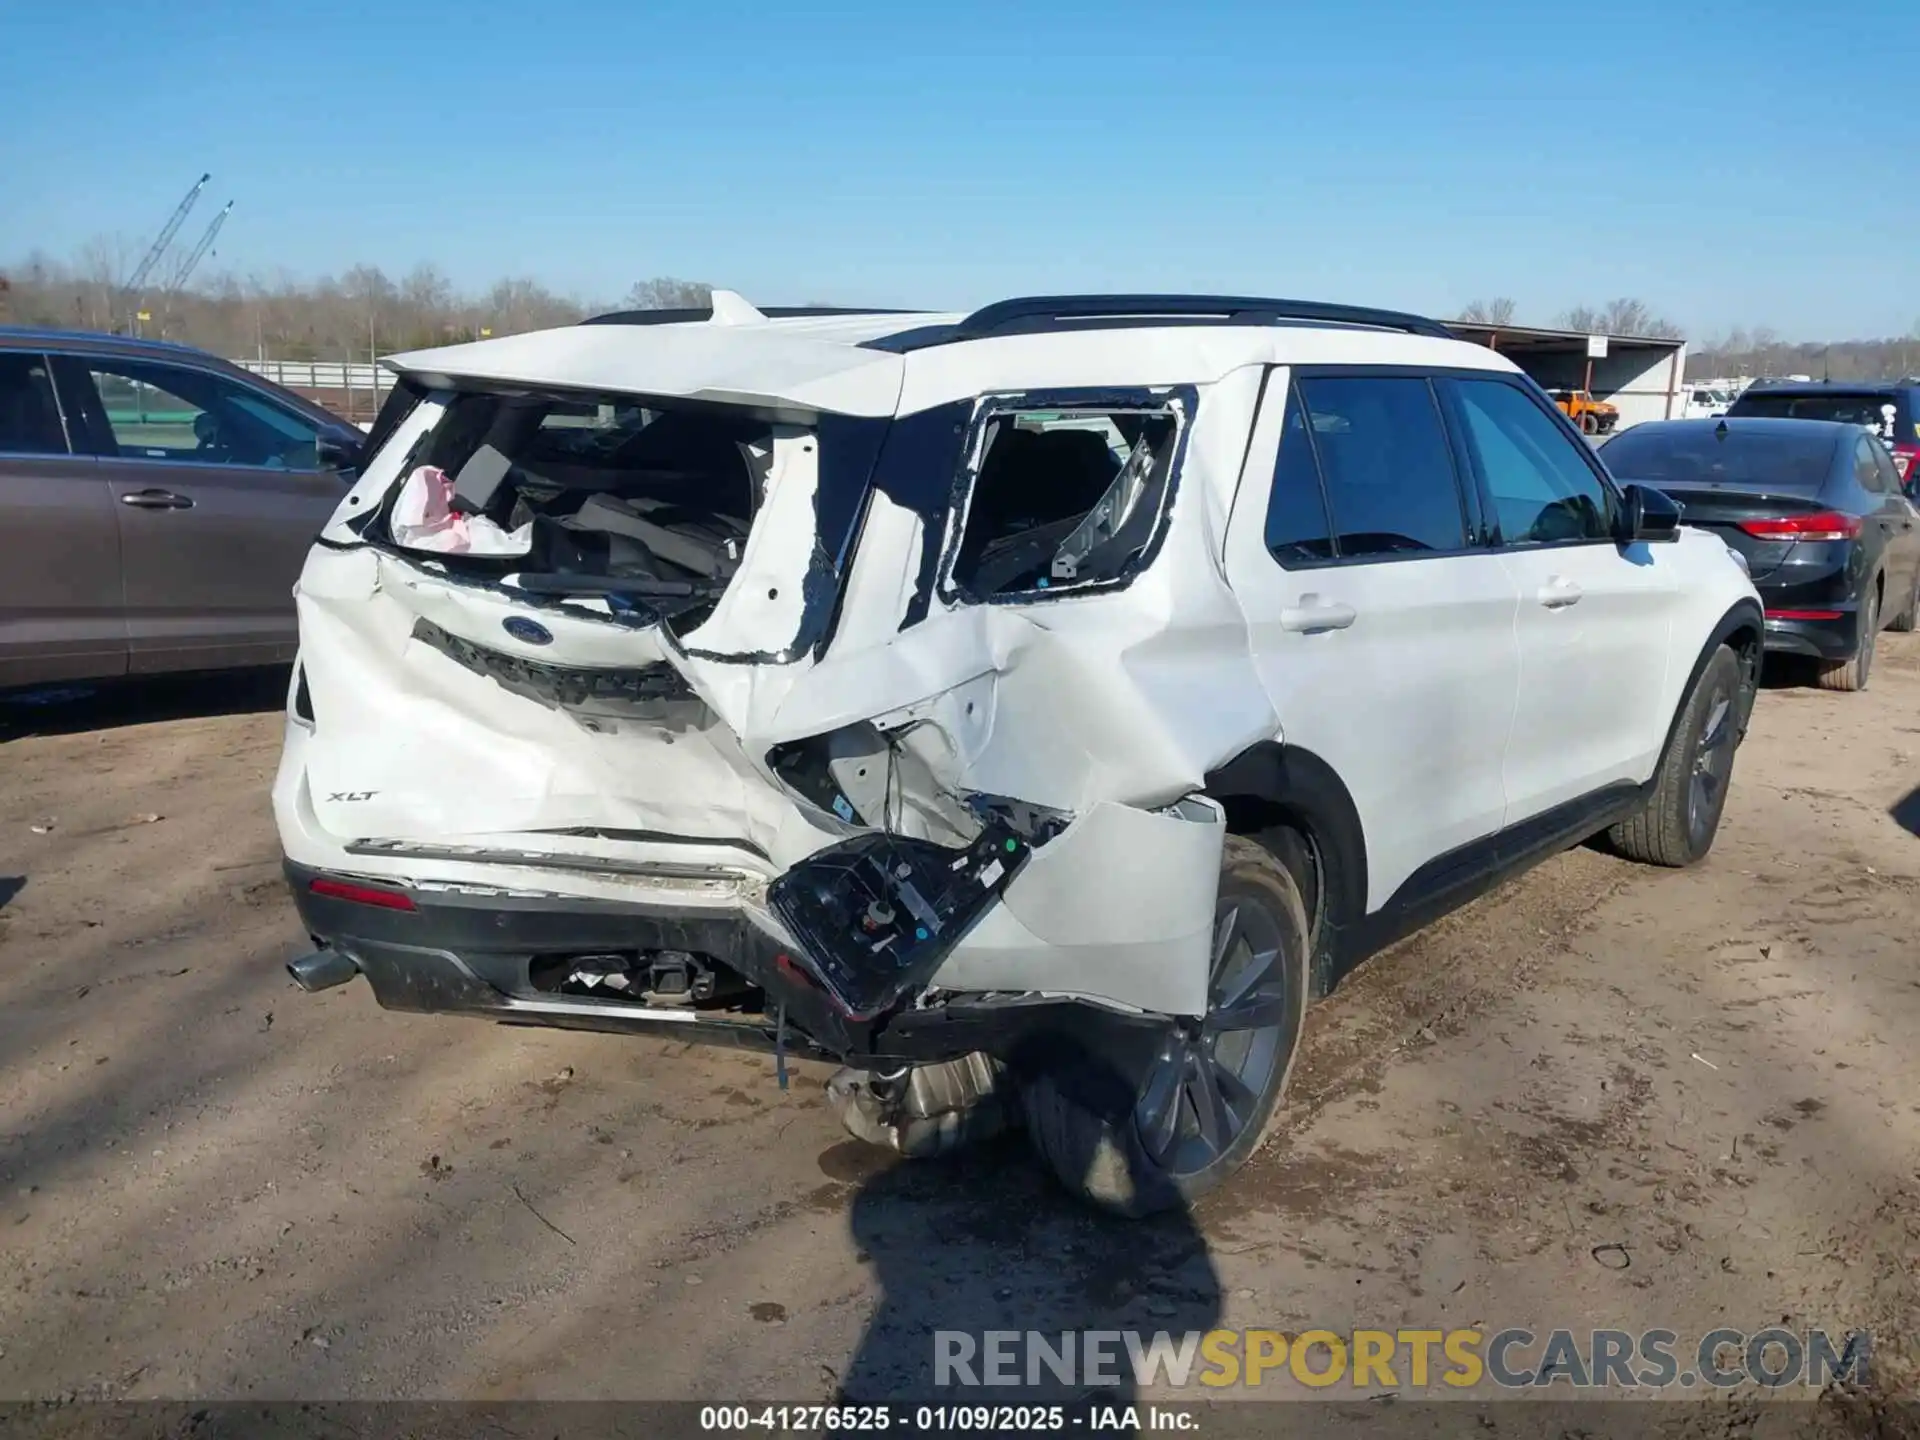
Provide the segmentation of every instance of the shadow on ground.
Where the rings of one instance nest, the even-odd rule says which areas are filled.
[[[1073,1412],[1135,1404],[1139,1394],[1129,1344],[1151,1346],[1160,1331],[1178,1348],[1183,1337],[1215,1329],[1224,1311],[1220,1281],[1205,1238],[1184,1204],[1139,1221],[1105,1215],[1068,1196],[1015,1133],[945,1160],[880,1163],[853,1198],[849,1220],[853,1240],[868,1263],[879,1301],[840,1379],[842,1403],[885,1401],[941,1405],[1065,1405]]]
[[[58,735],[174,720],[272,711],[285,706],[291,668],[279,666],[198,675],[117,681],[99,685],[70,684],[0,692],[0,741],[35,735]]]
[[[1917,787],[1892,807],[1889,812],[1894,821],[1910,834],[1920,838],[1920,787]]]

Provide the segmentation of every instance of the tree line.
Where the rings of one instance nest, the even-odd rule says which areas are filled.
[[[481,292],[463,293],[437,267],[424,263],[396,278],[374,265],[357,265],[339,274],[306,281],[286,274],[266,276],[213,275],[192,284],[155,283],[136,296],[123,289],[129,266],[125,256],[108,245],[94,245],[70,262],[35,253],[16,265],[0,267],[0,323],[126,332],[179,341],[233,358],[361,361],[399,351],[569,324],[603,311],[706,305],[711,290],[707,284],[664,277],[636,282],[619,300],[599,304],[554,292],[531,278],[504,278]]]
[[[360,360],[404,350],[575,323],[589,315],[617,309],[674,308],[707,304],[710,285],[666,277],[637,281],[620,299],[599,304],[553,291],[531,278],[503,278],[482,292],[464,293],[431,263],[417,266],[396,278],[375,265],[360,264],[337,275],[305,280],[283,273],[269,276],[214,274],[187,285],[177,275],[160,279],[135,296],[123,288],[132,260],[124,249],[98,241],[67,261],[36,253],[0,272],[0,323],[98,330],[127,330],[188,343],[228,357],[300,360]],[[1723,335],[1695,339],[1689,350],[1688,378],[1802,375],[1837,379],[1895,378],[1920,372],[1919,319],[1904,337],[1826,342],[1788,341],[1767,327],[1737,327]],[[1550,326],[1594,333],[1679,339],[1682,329],[1637,298],[1622,298],[1572,307],[1551,318]],[[1459,320],[1500,327],[1519,323],[1511,297],[1470,301]]]
[[[1893,379],[1920,374],[1920,319],[1903,336],[1835,341],[1788,341],[1769,327],[1735,327],[1723,334],[1695,338],[1689,345],[1686,379],[1805,376],[1839,381]],[[1682,339],[1683,331],[1638,299],[1624,298],[1598,306],[1575,306],[1554,317],[1549,327],[1623,336]],[[1470,301],[1459,317],[1462,321],[1492,326],[1516,325],[1514,300],[1506,298]]]

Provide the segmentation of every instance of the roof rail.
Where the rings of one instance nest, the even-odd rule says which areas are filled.
[[[585,324],[652,325],[705,322],[712,320],[714,312],[711,305],[695,307],[619,311],[593,316],[579,323]],[[863,306],[756,306],[768,319],[923,313],[916,311]]]
[[[952,326],[930,326],[868,343],[875,348],[908,350],[1002,335],[1038,333],[1071,328],[1135,328],[1167,323],[1261,326],[1293,322],[1386,329],[1444,339],[1456,338],[1440,322],[1418,315],[1365,307],[1270,298],[1174,294],[1099,294],[1021,297],[989,304]]]

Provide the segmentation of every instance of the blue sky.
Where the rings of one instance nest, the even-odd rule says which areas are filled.
[[[587,298],[615,298],[636,278],[668,274],[728,285],[761,300],[962,306],[1033,290],[1176,289],[1271,293],[1452,312],[1475,296],[1512,295],[1523,321],[1620,295],[1640,296],[1700,337],[1734,324],[1768,324],[1796,339],[1899,333],[1920,322],[1920,203],[1910,69],[1920,53],[1920,4],[1864,0],[1826,11],[1770,1],[1572,6],[1478,0],[1288,3],[810,4],[806,6],[471,0],[458,4],[198,0],[190,5],[0,0],[0,88],[14,121],[0,128],[0,260],[118,235],[137,250],[201,170],[215,174],[184,234],[191,240],[228,197],[237,201],[212,266],[312,276],[368,260],[394,273],[431,260],[465,288],[520,273]]]

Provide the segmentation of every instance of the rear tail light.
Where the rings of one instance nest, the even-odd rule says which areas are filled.
[[[1764,539],[1821,541],[1857,539],[1861,529],[1861,521],[1854,516],[1828,511],[1787,516],[1755,518],[1738,522],[1738,527],[1750,535]]]
[[[1833,610],[1789,609],[1766,609],[1765,616],[1769,619],[1792,621],[1813,621],[1836,620],[1841,618],[1842,612]]]
[[[414,901],[405,892],[368,886],[347,881],[322,877],[310,880],[309,891],[316,895],[396,911],[413,912],[416,908]]]

